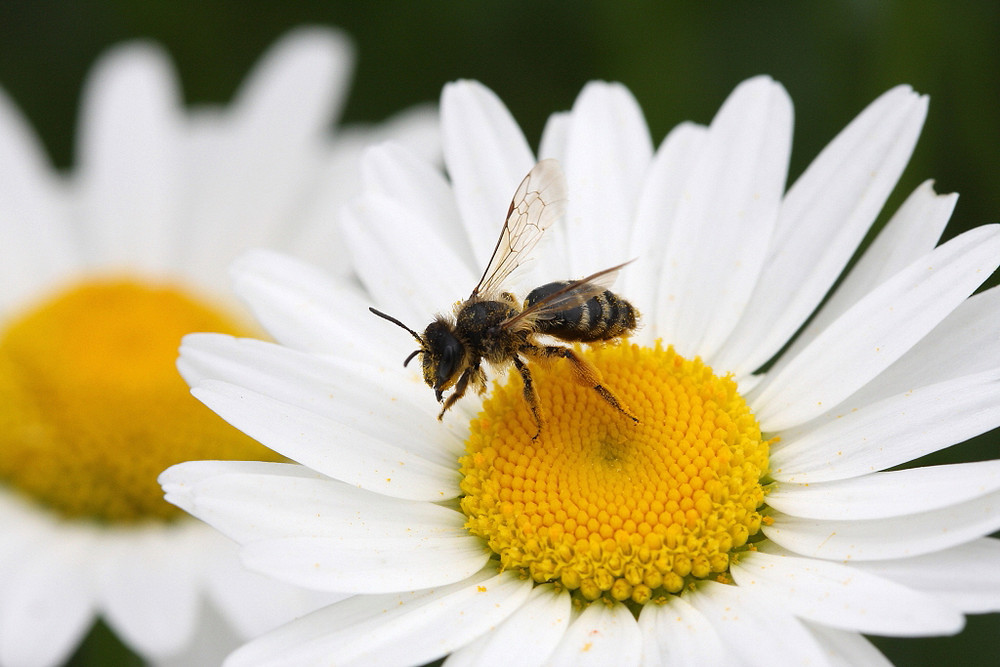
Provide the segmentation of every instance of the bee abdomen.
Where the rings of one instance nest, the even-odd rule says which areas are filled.
[[[558,312],[549,317],[539,318],[535,323],[535,330],[567,341],[590,342],[613,339],[628,333],[636,327],[636,311],[630,303],[609,290],[605,290],[580,305]],[[538,287],[528,294],[524,305],[526,309],[553,293],[569,285],[571,281],[557,281]]]

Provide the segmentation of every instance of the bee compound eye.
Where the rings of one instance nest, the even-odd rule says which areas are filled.
[[[462,345],[455,337],[450,335],[442,341],[440,353],[435,375],[436,383],[436,387],[439,389],[449,384],[453,377],[458,371],[464,352]]]
[[[456,353],[453,345],[449,344],[444,347],[442,352],[441,365],[444,368],[449,368],[454,366],[455,362]]]

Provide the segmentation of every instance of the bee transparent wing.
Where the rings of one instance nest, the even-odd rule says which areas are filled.
[[[546,159],[537,163],[525,177],[514,194],[504,225],[490,261],[470,298],[483,294],[500,294],[500,287],[510,274],[528,259],[531,251],[540,239],[545,229],[563,215],[566,206],[567,190],[565,178],[558,162],[553,159]]]
[[[564,311],[574,308],[609,289],[614,283],[619,271],[633,260],[629,261],[595,273],[579,280],[574,281],[549,295],[502,323],[503,328],[516,329],[529,326],[531,322],[542,319],[549,319]]]

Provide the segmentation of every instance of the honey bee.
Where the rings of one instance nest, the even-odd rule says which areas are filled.
[[[531,290],[522,304],[501,286],[511,273],[523,264],[547,227],[564,214],[567,190],[565,178],[556,159],[538,161],[517,188],[491,259],[468,299],[455,305],[453,316],[437,315],[421,335],[397,319],[373,308],[368,310],[408,331],[421,346],[405,359],[404,367],[417,355],[422,355],[423,379],[443,405],[438,420],[473,386],[480,395],[486,390],[486,376],[482,368],[483,361],[498,370],[512,363],[523,380],[523,394],[537,426],[536,439],[544,423],[527,360],[566,359],[572,366],[577,383],[593,388],[608,404],[632,420],[638,422],[603,383],[599,371],[566,346],[540,344],[535,338],[540,333],[561,341],[587,343],[616,340],[636,329],[638,312],[629,302],[608,290],[616,273],[628,262],[598,272],[576,281],[554,281]],[[447,399],[443,392],[453,388]]]

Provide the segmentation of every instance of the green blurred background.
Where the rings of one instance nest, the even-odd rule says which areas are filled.
[[[584,82],[595,78],[625,82],[641,103],[656,143],[680,120],[707,122],[738,81],[767,72],[787,87],[797,109],[790,183],[826,143],[871,100],[895,84],[906,83],[931,96],[930,113],[917,150],[888,208],[890,212],[923,179],[935,177],[938,191],[962,193],[946,237],[983,223],[1000,221],[1000,1],[962,2],[835,0],[823,3],[743,2],[578,2],[529,1],[345,2],[296,0],[278,3],[227,0],[121,1],[0,0],[0,85],[21,105],[60,168],[71,166],[77,103],[83,78],[96,57],[111,44],[140,37],[156,39],[171,52],[189,103],[226,102],[257,57],[287,29],[304,24],[338,25],[354,37],[360,57],[344,120],[378,121],[411,104],[436,100],[443,83],[458,78],[477,78],[499,93],[535,145],[548,114],[569,108]],[[1000,615],[970,617],[967,631],[955,638],[876,641],[896,665],[996,664]],[[74,665],[138,664],[100,627],[72,661]],[[999,457],[997,433],[927,459],[927,464]]]

